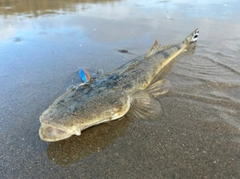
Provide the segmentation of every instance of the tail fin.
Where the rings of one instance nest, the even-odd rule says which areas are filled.
[[[199,29],[196,29],[196,30],[192,32],[189,36],[187,36],[183,42],[183,43],[187,44],[197,41],[199,34]]]

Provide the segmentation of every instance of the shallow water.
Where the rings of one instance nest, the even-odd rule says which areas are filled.
[[[181,178],[240,178],[240,70],[240,61],[239,57],[240,47],[240,14],[238,8],[240,4],[238,0],[222,1],[202,1],[192,2],[188,0],[174,1],[138,1],[134,0],[110,1],[32,1],[28,0],[14,1],[0,1],[0,82],[1,86],[0,107],[0,178]],[[173,64],[168,67],[160,77],[169,80],[171,84],[170,91],[160,99],[164,113],[158,120],[153,121],[131,120],[123,119],[94,127],[86,130],[79,137],[75,136],[59,142],[49,143],[39,140],[38,131],[40,125],[39,116],[71,83],[71,78],[78,67],[85,66],[102,69],[106,72],[112,70],[131,59],[147,52],[157,37],[162,44],[170,44],[180,42],[198,26],[200,30],[200,36],[196,45],[177,57]],[[120,53],[119,50],[128,50],[129,53]]]

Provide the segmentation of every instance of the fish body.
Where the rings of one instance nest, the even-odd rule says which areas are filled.
[[[115,70],[108,73],[97,79],[91,80],[91,82],[86,85],[81,85],[69,88],[66,92],[54,101],[49,107],[40,117],[41,126],[39,130],[40,139],[51,142],[62,140],[74,135],[80,135],[82,130],[95,125],[120,118],[130,111],[135,116],[140,118],[149,116],[147,115],[159,114],[160,107],[157,107],[158,103],[153,98],[167,92],[167,80],[160,80],[152,84],[153,79],[179,54],[186,48],[188,44],[197,40],[200,31],[196,28],[181,44],[163,46],[158,44],[157,39],[147,54],[138,57],[121,66]]]

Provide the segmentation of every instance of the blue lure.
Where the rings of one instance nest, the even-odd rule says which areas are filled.
[[[85,70],[81,68],[79,70],[79,75],[80,79],[84,82],[82,83],[89,83],[91,79],[89,73]]]

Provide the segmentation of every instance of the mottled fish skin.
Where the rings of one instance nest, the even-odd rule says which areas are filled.
[[[41,126],[39,130],[40,139],[51,142],[62,140],[74,135],[80,135],[82,130],[95,125],[117,119],[125,115],[129,110],[135,94],[140,91],[147,91],[147,89],[155,77],[179,54],[186,48],[188,44],[197,40],[200,31],[197,29],[189,35],[182,43],[175,45],[161,46],[156,40],[153,46],[146,55],[143,55],[136,58],[121,66],[115,70],[104,75],[101,78],[92,80],[88,85],[82,85],[70,88],[62,95],[54,101],[54,102],[40,117]]]

